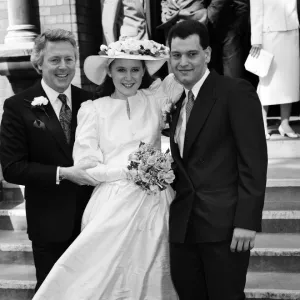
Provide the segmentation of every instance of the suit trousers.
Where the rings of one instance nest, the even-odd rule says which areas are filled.
[[[37,291],[51,270],[53,266],[60,257],[66,250],[74,239],[70,240],[71,241],[53,243],[47,242],[40,242],[32,241],[32,245],[34,262],[36,271],[36,275],[37,283],[35,289],[35,293]]]
[[[244,288],[246,281],[246,276],[249,263],[250,251],[242,252],[230,252],[230,245],[231,241],[225,241],[221,242],[201,243],[194,244],[186,243],[170,243],[171,276],[174,286],[179,296],[180,300],[221,300],[245,300]]]

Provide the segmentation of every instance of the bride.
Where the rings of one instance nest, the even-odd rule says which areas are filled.
[[[84,63],[85,74],[91,81],[102,86],[102,97],[82,104],[78,114],[78,124],[73,152],[74,165],[86,160],[97,160],[97,166],[87,171],[99,182],[94,191],[84,213],[82,221],[82,232],[57,262],[35,296],[33,300],[147,300],[174,300],[178,299],[171,280],[169,264],[168,231],[169,206],[173,198],[173,192],[170,187],[154,195],[149,194],[127,178],[127,167],[129,154],[137,150],[141,141],[161,149],[161,130],[164,126],[163,109],[169,101],[177,101],[184,90],[174,79],[173,75],[168,75],[162,83],[158,78],[153,84],[149,74],[155,74],[168,58],[168,48],[151,41],[124,40],[101,47],[101,55],[89,56]]]

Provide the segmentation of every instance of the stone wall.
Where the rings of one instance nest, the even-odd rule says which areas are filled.
[[[7,33],[6,28],[7,30],[8,24],[8,19],[7,4],[7,0],[0,0],[0,43],[1,45],[4,41],[4,38]]]

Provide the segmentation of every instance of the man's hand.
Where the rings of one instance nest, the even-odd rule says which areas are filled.
[[[65,168],[63,167],[60,168],[60,175],[64,176],[65,178],[66,179],[71,181],[79,185],[88,185],[95,186],[100,183],[94,179],[90,176],[87,174],[86,169],[92,168],[96,166],[98,162],[82,162],[75,166]]]
[[[232,242],[231,243],[230,248],[232,252],[238,251],[236,252],[238,252],[250,250],[254,247],[256,232],[257,231],[253,231],[245,229],[239,228],[235,228],[233,232]]]
[[[250,50],[250,54],[254,57],[256,58],[259,57],[261,48],[262,48],[262,45],[260,44],[255,44],[257,45],[252,45],[252,48]]]

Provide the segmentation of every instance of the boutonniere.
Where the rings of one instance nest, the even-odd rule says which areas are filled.
[[[48,100],[46,97],[42,96],[38,97],[35,97],[32,101],[25,99],[25,101],[30,103],[32,109],[39,109],[43,111],[46,115],[49,119],[49,117],[46,110],[46,106],[47,106],[49,101]]]
[[[162,111],[162,116],[164,124],[170,124],[172,121],[172,115],[173,113],[176,109],[176,103],[170,102],[168,102],[163,106]]]

